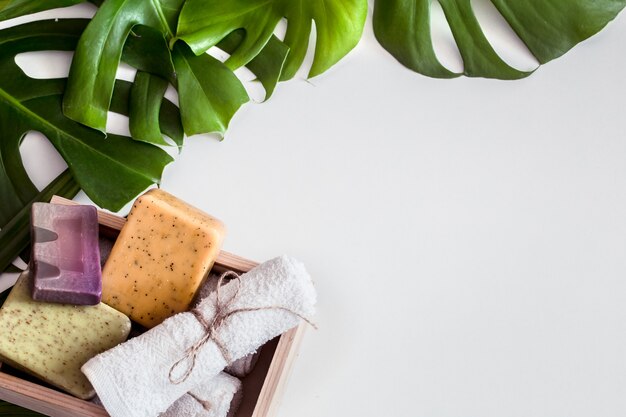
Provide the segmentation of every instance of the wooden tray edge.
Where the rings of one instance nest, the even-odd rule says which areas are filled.
[[[294,362],[298,355],[299,348],[308,325],[302,322],[300,325],[281,335],[269,369],[252,416],[253,417],[274,417],[280,404],[285,387]]]
[[[84,400],[79,399],[69,395],[11,375],[0,372],[0,398],[9,402],[52,417],[84,416],[87,417],[109,417],[109,415],[102,407]]]

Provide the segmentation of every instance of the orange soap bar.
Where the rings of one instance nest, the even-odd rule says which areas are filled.
[[[219,252],[225,232],[223,223],[160,189],[153,189],[139,197],[135,202],[128,217],[128,221],[122,229],[102,272],[103,288],[101,301],[127,315],[134,321],[148,328],[154,327],[170,316],[187,310],[196,292],[210,271]]]

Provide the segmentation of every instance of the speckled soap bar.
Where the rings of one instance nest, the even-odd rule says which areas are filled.
[[[219,253],[225,231],[223,224],[214,218],[159,189],[154,189],[138,197],[103,269],[103,302],[126,314],[133,320],[149,328],[154,327],[170,316],[187,310],[196,292],[206,277]]]
[[[89,399],[95,395],[93,388],[80,369],[83,364],[96,355],[125,341],[132,326],[128,317],[101,303],[95,306],[79,306],[38,302],[33,300],[30,295],[30,286],[28,273],[23,273],[20,277],[0,310],[0,361],[29,373],[81,399]]]

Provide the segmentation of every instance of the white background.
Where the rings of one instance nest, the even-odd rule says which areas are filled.
[[[523,81],[507,82],[477,79],[434,80],[407,71],[376,43],[369,22],[362,42],[344,61],[322,76],[307,82],[302,74],[295,80],[281,85],[269,103],[247,105],[237,114],[223,143],[208,135],[189,138],[181,155],[165,171],[162,188],[224,220],[230,229],[224,249],[260,262],[285,252],[303,260],[315,279],[319,293],[318,331],[308,331],[278,416],[282,417],[379,416],[435,417],[626,416],[626,205],[625,66],[626,16],[621,16],[603,32]],[[42,137],[30,134],[22,149],[30,172],[41,186],[64,166]],[[532,61],[514,38],[496,22],[489,31],[502,55],[521,68],[532,68]],[[20,61],[28,70],[57,76],[67,74],[69,54],[46,54],[44,67],[31,56]],[[439,20],[436,26],[439,51],[445,64],[458,69],[461,65]],[[89,15],[93,9],[81,5],[45,16]],[[125,130],[119,119],[111,122],[112,129]],[[479,2],[488,21],[491,11]]]

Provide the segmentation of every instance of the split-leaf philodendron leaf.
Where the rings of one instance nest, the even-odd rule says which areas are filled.
[[[523,78],[531,73],[515,69],[501,59],[488,41],[474,12],[471,0],[438,0],[444,12],[464,63],[463,74],[452,72],[441,64],[436,55],[433,45],[430,19],[432,0],[376,0],[374,15],[374,28],[377,39],[393,56],[410,69],[428,76],[443,78],[453,78],[461,75],[505,79]],[[561,56],[577,44],[598,32],[626,6],[626,0],[490,0],[541,65]]]
[[[271,38],[277,25],[284,17],[287,21],[287,31],[285,35],[284,42],[290,49],[281,79],[286,80],[293,77],[302,63],[306,54],[313,22],[316,24],[317,40],[314,59],[308,76],[312,77],[321,74],[340,60],[357,44],[361,36],[367,13],[367,0],[186,0],[179,19],[176,37],[186,42],[196,54],[200,54],[214,46],[232,32],[241,29],[245,31],[245,37],[226,62],[229,68],[235,69],[248,63],[258,54]]]
[[[286,60],[290,52],[289,47],[275,36],[272,36],[259,54],[246,64],[247,68],[256,75],[257,79],[263,86],[265,90],[265,100],[269,99],[281,78]],[[236,50],[244,39],[246,34],[243,31],[239,30],[230,34],[216,45],[220,49],[232,55]]]
[[[145,50],[150,50],[151,64],[145,67],[136,66],[144,71],[159,75],[177,88],[179,97],[184,130],[186,134],[213,133],[223,136],[234,114],[249,98],[242,84],[232,71],[216,59],[206,54],[197,57],[187,51],[187,46],[173,43],[171,51],[168,45],[174,38],[174,32],[183,0],[156,0],[150,1],[108,0],[103,3],[81,37],[72,62],[68,84],[63,103],[65,115],[85,125],[104,132],[116,73],[124,48],[133,49],[135,44],[143,44]],[[266,48],[262,49],[249,66],[266,89],[266,96],[271,95],[279,78],[289,49],[274,37]],[[140,128],[138,124],[131,125],[133,134],[138,133],[136,139],[153,143],[160,141],[154,129],[150,133],[146,123]],[[241,42],[241,34],[233,34],[221,44],[226,51]],[[144,83],[149,79],[141,74],[137,81]],[[138,95],[143,92],[137,87],[133,95]],[[159,83],[155,80],[151,80],[154,85]]]
[[[0,31],[0,72],[3,76],[0,80],[0,129],[3,173],[0,177],[0,198],[3,202],[0,209],[8,219],[32,197],[34,187],[28,178],[19,156],[19,144],[28,131],[39,131],[45,135],[65,159],[74,177],[84,191],[99,205],[117,211],[139,193],[155,182],[159,182],[164,168],[172,159],[168,154],[156,147],[118,135],[110,135],[105,139],[97,132],[72,121],[63,115],[61,104],[65,80],[33,79],[25,75],[15,62],[15,56],[19,53],[44,50],[73,50],[80,34],[85,26],[86,20],[52,20],[35,22]],[[128,115],[128,100],[121,102],[119,108],[111,110]],[[128,96],[129,86],[120,82],[119,93]],[[176,134],[177,126],[166,126],[162,130]]]
[[[158,120],[161,113],[162,100],[167,89],[168,83],[165,79],[151,74],[147,72],[137,71],[134,81],[129,99],[129,106],[138,114],[139,108],[144,110],[142,117],[134,117],[129,119],[129,128],[131,135],[134,139],[158,145],[168,145],[168,143],[164,138],[160,129]],[[179,149],[182,145],[182,135],[177,142]]]
[[[183,0],[164,0],[144,1],[122,0],[107,0],[102,4],[82,35],[76,49],[70,70],[67,88],[63,102],[63,110],[66,116],[89,127],[105,132],[108,111],[112,96],[115,77],[122,55],[124,44],[135,26],[142,25],[158,29],[164,38],[172,36],[170,27],[175,24]],[[159,60],[158,65],[166,65],[171,62]]]
[[[52,9],[70,6],[83,2],[85,0],[45,0],[41,1],[25,0],[0,0],[0,21],[6,20],[25,15]]]

